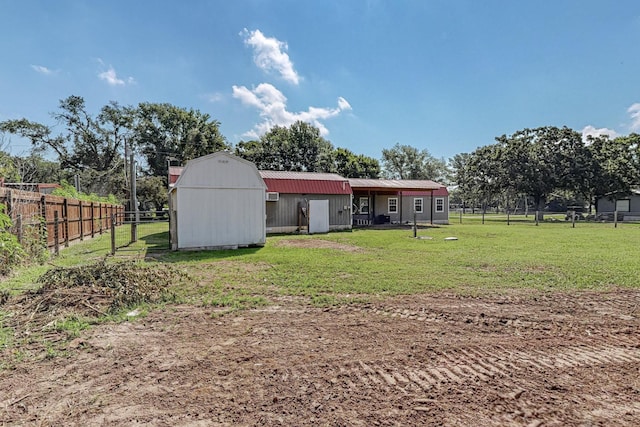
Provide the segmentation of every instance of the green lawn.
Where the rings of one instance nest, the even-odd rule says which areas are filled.
[[[362,230],[313,236],[269,236],[265,248],[230,251],[168,254],[161,259],[186,267],[197,279],[193,285],[199,287],[186,292],[192,295],[196,292],[250,295],[304,295],[321,302],[381,295],[410,294],[443,290],[466,293],[525,288],[541,290],[598,289],[639,286],[637,268],[640,251],[640,225],[626,225],[615,228],[610,224],[581,223],[575,228],[564,222],[545,222],[537,226],[528,222],[515,222],[507,226],[505,222],[467,220],[463,223],[418,230],[418,239],[414,239],[411,230]],[[341,248],[315,248],[311,241],[304,248],[294,244],[307,239],[327,240],[345,246]],[[447,241],[445,237],[458,237],[456,241]]]
[[[207,301],[214,304],[221,299],[270,297],[276,295],[302,295],[321,300],[332,297],[409,294],[442,290],[467,293],[514,288],[527,288],[543,290],[570,289],[605,289],[612,286],[635,287],[639,285],[637,268],[640,252],[640,224],[620,224],[617,229],[610,224],[580,222],[575,228],[563,221],[544,222],[537,226],[531,221],[515,221],[508,225],[503,221],[488,218],[483,225],[477,216],[464,218],[462,223],[417,230],[419,239],[414,239],[411,229],[370,230],[366,229],[312,236],[301,235],[269,236],[265,247],[222,251],[166,252],[167,227],[164,223],[141,229],[138,242],[117,254],[114,260],[135,256],[144,257],[148,250],[156,251],[151,262],[165,262],[188,272],[194,280],[177,291],[187,300]],[[64,250],[51,262],[56,265],[67,266],[91,262],[102,258],[109,253],[110,239],[108,234]],[[1,283],[0,288],[16,290],[34,287],[35,278],[51,266],[47,265],[24,269],[14,277]],[[317,239],[336,243],[335,247],[314,244]],[[445,237],[458,237],[456,241],[447,241]]]

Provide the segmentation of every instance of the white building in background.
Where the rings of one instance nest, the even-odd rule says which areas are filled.
[[[226,152],[217,152],[188,162],[170,191],[169,198],[171,223],[170,232],[172,250],[227,249],[250,246],[262,246],[266,243],[265,204],[266,185],[254,164],[231,154]]]

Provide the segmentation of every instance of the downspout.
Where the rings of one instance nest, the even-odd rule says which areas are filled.
[[[434,189],[430,190],[431,195],[430,200],[430,211],[431,209],[430,218],[430,224],[433,225],[434,207],[434,201],[433,190]]]

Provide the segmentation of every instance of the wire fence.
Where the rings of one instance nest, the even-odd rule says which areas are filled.
[[[170,249],[169,232],[169,218],[168,213],[161,211],[146,211],[132,212],[125,211],[115,214],[111,224],[119,224],[111,227],[111,251],[113,255],[118,252],[137,251],[144,249],[147,251],[161,251]]]
[[[628,224],[640,224],[640,213],[615,211],[609,212],[588,213],[576,211],[557,212],[541,211],[517,212],[517,213],[489,211],[484,212],[477,210],[472,213],[471,210],[454,209],[449,211],[449,224],[480,223],[490,222],[491,223],[503,223],[507,224],[516,223],[528,223],[538,225],[546,223],[564,223],[569,224],[573,227],[588,223],[596,223],[607,224],[613,227]]]

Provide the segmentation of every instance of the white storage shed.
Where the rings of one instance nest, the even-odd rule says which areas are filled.
[[[248,161],[225,152],[218,152],[189,161],[170,191],[169,199],[171,224],[170,230],[172,250],[220,249],[234,249],[240,247],[264,245],[266,240],[265,202],[266,186],[255,165]]]

